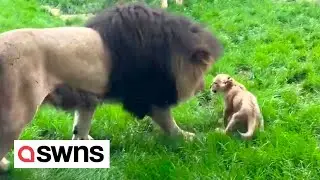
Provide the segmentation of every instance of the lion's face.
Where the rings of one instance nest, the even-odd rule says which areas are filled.
[[[176,82],[178,95],[179,100],[182,101],[187,99],[193,96],[204,89],[204,82],[205,82],[204,78],[206,73],[212,66],[214,62],[215,61],[210,57],[207,57],[203,56],[203,52],[199,52],[201,53],[197,55],[194,57],[201,58],[198,56],[202,56],[202,60],[198,62],[194,62],[194,60],[187,59],[183,59],[182,57],[178,58],[173,62],[177,62],[176,63],[174,67],[175,71]],[[210,60],[207,59],[211,58]]]
[[[189,26],[189,36],[187,40],[183,42],[185,47],[190,47],[183,51],[174,51],[177,53],[173,59],[174,64],[173,65],[176,80],[178,95],[179,100],[184,100],[191,97],[204,88],[204,78],[206,73],[213,65],[222,54],[222,47],[219,43],[218,40],[213,37],[211,32],[207,31],[199,26],[193,25]],[[192,41],[186,41],[191,40]]]

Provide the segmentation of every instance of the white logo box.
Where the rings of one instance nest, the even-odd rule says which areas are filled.
[[[110,168],[110,140],[14,140],[14,168]],[[51,146],[55,148],[57,153],[62,152],[58,150],[60,146],[64,147],[65,154],[67,154],[69,147],[71,152],[69,162],[64,161],[63,155],[60,156],[60,162],[55,162]],[[49,156],[43,156],[37,152],[40,146],[45,146],[47,150],[43,150],[47,155],[50,154],[51,159],[47,162],[41,162],[36,158],[39,157],[45,159]],[[28,148],[20,152],[19,151],[23,146],[27,146],[33,148],[34,154],[34,162],[24,162],[19,158],[19,154],[23,158],[29,160],[31,159],[31,155],[30,148]],[[87,153],[82,149],[78,151],[75,151],[75,147],[79,147],[83,145],[83,148],[88,150]],[[90,159],[90,157],[96,159],[103,157],[103,160],[100,162],[95,162]],[[74,162],[75,152],[78,156],[78,162]],[[87,156],[89,161],[85,163],[85,156]],[[94,151],[94,153],[89,152],[91,147],[91,151]],[[93,149],[94,146],[98,146],[94,150]],[[99,152],[100,156],[96,156]]]

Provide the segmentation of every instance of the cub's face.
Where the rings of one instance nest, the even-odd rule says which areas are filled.
[[[225,91],[232,86],[233,82],[233,79],[227,74],[218,74],[214,79],[212,84],[211,87],[211,91],[215,93],[219,92],[223,92]]]

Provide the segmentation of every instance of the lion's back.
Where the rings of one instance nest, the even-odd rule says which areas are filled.
[[[5,32],[0,34],[0,55],[2,66],[10,65],[14,64],[17,69],[21,65],[20,63],[16,63],[16,61],[26,55],[30,54],[34,51],[36,51],[36,44],[33,38],[32,31],[32,29],[16,29],[18,30],[13,30]]]

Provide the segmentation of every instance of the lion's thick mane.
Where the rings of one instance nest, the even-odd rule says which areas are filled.
[[[197,62],[192,62],[191,53],[198,49],[200,45],[206,44],[206,50],[213,58],[217,59],[220,54],[221,47],[217,40],[211,34],[198,24],[194,23],[183,16],[173,15],[166,12],[160,9],[154,9],[141,4],[128,4],[107,9],[87,21],[85,26],[94,29],[100,34],[105,46],[106,51],[111,54],[111,73],[109,78],[107,90],[104,96],[105,99],[115,99],[119,101],[123,104],[124,109],[141,119],[150,112],[152,105],[164,108],[178,104],[178,95],[174,73],[173,63],[176,59],[175,56],[182,58],[190,63],[199,63]],[[66,94],[71,89],[65,88],[60,91]],[[81,96],[83,100],[87,100]]]
[[[177,104],[178,102],[176,83],[172,68],[173,52],[177,54],[184,55],[185,60],[200,42],[202,37],[198,37],[196,33],[203,30],[203,28],[182,16],[171,15],[159,9],[150,8],[141,4],[131,4],[107,9],[91,19],[86,23],[86,27],[92,28],[99,32],[108,50],[111,52],[112,71],[111,72],[108,91],[105,96],[107,98],[114,98],[120,100],[126,110],[141,118],[150,112],[151,104],[160,107],[165,107]],[[219,47],[218,43],[212,35],[209,40],[213,42],[212,51],[212,56],[218,56],[217,47]]]

